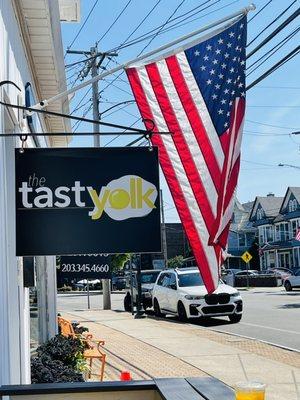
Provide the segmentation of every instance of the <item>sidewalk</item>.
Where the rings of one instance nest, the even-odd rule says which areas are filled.
[[[293,377],[294,375],[300,392],[300,354],[269,345],[261,342],[212,331],[208,329],[190,324],[182,324],[172,319],[155,319],[150,317],[136,320],[129,314],[124,312],[92,310],[88,311],[75,311],[71,313],[64,313],[65,317],[71,320],[76,320],[88,327],[95,337],[104,339],[108,362],[105,380],[117,380],[122,369],[130,370],[134,379],[150,379],[154,377],[181,377],[211,375],[232,386],[239,381],[247,379],[264,381],[267,385],[267,400],[297,400],[297,395]],[[241,360],[245,369],[244,373],[241,364]]]

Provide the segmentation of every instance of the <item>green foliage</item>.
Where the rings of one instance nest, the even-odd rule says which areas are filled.
[[[88,370],[88,367],[84,358],[83,353],[86,347],[86,343],[79,338],[68,338],[58,334],[37,348],[37,355],[31,359],[31,377],[33,383],[45,383],[68,382],[80,382],[84,381],[82,373]]]
[[[123,268],[124,264],[130,259],[130,254],[117,254],[110,256],[112,257],[111,259],[112,271],[114,272],[119,270]]]
[[[177,255],[179,256],[176,256],[171,259],[169,259],[167,264],[168,268],[172,268],[172,269],[181,267],[183,263],[184,257],[181,255]]]

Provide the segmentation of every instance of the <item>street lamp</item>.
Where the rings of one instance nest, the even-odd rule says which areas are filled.
[[[288,164],[280,163],[277,165],[280,167],[288,167],[298,169],[300,169],[300,166],[292,165]],[[300,135],[300,132],[299,133]]]

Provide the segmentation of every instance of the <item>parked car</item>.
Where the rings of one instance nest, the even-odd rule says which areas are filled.
[[[300,288],[300,269],[296,271],[294,275],[290,275],[290,276],[285,278],[283,283],[286,290],[287,291],[291,291],[295,288]]]
[[[141,299],[144,310],[152,306],[152,290],[155,282],[161,270],[142,270],[141,273],[141,281],[142,295],[142,299]],[[130,312],[131,310],[131,297],[130,280],[130,276],[128,276],[127,291],[126,295],[124,299],[124,310]],[[133,289],[132,287],[133,297],[133,305],[136,305],[138,292],[137,286],[136,271],[132,275],[132,283]]]
[[[233,285],[234,279],[235,274],[240,271],[242,270],[240,269],[226,269],[222,271],[222,279],[224,283],[229,284],[229,283]]]
[[[228,316],[231,323],[236,323],[240,321],[242,317],[243,303],[239,292],[234,288],[225,284],[221,281],[216,291],[212,294],[208,294],[198,269],[197,267],[190,267],[192,268],[173,269],[162,271],[159,276],[153,288],[152,294],[154,311],[156,316],[162,316],[168,314],[177,315],[180,320],[184,321],[190,318]]]
[[[281,267],[276,267],[278,268],[268,268],[266,271],[267,274],[272,274],[276,275],[276,276],[281,282],[283,284],[285,279],[292,275],[293,275],[293,273],[290,269]]]
[[[120,291],[125,289],[126,287],[126,277],[122,276],[117,276],[112,278],[112,290],[118,290]]]
[[[252,276],[259,275],[259,271],[255,270],[250,270],[250,269],[248,270],[243,270],[236,273],[235,272],[235,277],[242,276]]]

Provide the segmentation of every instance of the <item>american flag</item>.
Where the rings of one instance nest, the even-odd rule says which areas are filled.
[[[205,285],[209,293],[214,291],[218,286],[220,270],[223,260],[223,252],[226,248],[230,222],[232,215],[240,162],[240,152],[245,106],[245,54],[247,21],[245,16],[214,32],[207,36],[144,65],[133,66],[127,69],[127,75],[142,117],[153,121],[155,125],[154,132],[172,131],[173,135],[152,135],[152,144],[158,146],[160,163],[188,238]],[[151,129],[153,125],[145,121],[146,128]]]
[[[295,240],[300,241],[300,229],[299,227],[296,233]]]

